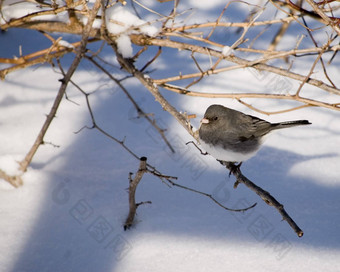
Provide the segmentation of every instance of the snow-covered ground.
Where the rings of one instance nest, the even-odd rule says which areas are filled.
[[[339,176],[340,154],[340,112],[317,108],[311,108],[269,117],[255,113],[235,101],[219,99],[205,99],[180,96],[163,91],[169,101],[179,110],[197,114],[198,118],[192,122],[196,127],[206,108],[212,103],[220,103],[271,121],[308,119],[313,125],[279,131],[268,138],[265,145],[255,157],[243,164],[242,169],[246,176],[277,198],[304,231],[304,236],[300,239],[281,218],[275,209],[268,206],[253,193],[243,186],[233,190],[233,177],[229,178],[226,170],[210,157],[201,155],[194,147],[185,145],[191,138],[135,79],[124,82],[134,97],[146,112],[154,113],[159,125],[168,129],[166,135],[175,148],[177,153],[172,154],[159,136],[146,120],[136,118],[136,112],[124,93],[88,62],[83,61],[72,79],[88,92],[92,92],[90,99],[98,125],[119,139],[126,137],[125,143],[139,156],[146,156],[149,162],[164,174],[177,176],[179,183],[211,194],[223,204],[235,208],[258,203],[255,208],[245,213],[226,212],[207,198],[178,188],[170,188],[151,175],[144,176],[137,190],[137,201],[153,201],[139,207],[136,226],[126,232],[122,229],[128,210],[128,173],[137,171],[139,163],[120,146],[95,130],[78,130],[91,123],[83,94],[70,85],[68,91],[69,100],[63,101],[45,139],[49,144],[40,147],[30,167],[23,177],[24,185],[16,190],[4,181],[0,181],[0,271],[236,271],[340,271],[340,216],[340,180]],[[32,144],[46,117],[59,87],[60,75],[47,64],[9,74],[0,84],[0,167],[12,175],[16,172],[18,161],[22,159]],[[210,77],[194,88],[206,91],[260,91],[274,85],[278,78],[273,75],[261,77],[247,69]],[[0,34],[0,56],[18,55],[18,45],[22,45],[25,54],[50,46],[48,41],[37,33],[13,29]],[[155,78],[165,77],[164,71],[173,75],[185,70],[182,59],[190,53],[173,51],[153,63]],[[260,101],[257,106],[271,111],[292,105],[285,101]],[[218,1],[210,1],[204,8],[205,19],[215,18],[214,6]],[[329,69],[329,73],[335,84],[340,85],[339,71]],[[114,61],[111,49],[107,47],[102,54],[107,60]],[[294,92],[299,84],[286,78],[286,83]],[[303,90],[315,93],[315,97],[322,97],[322,93],[309,86]],[[72,59],[71,55],[62,60],[66,67]],[[113,73],[121,73],[118,66],[109,70]],[[340,65],[338,56],[334,62]]]

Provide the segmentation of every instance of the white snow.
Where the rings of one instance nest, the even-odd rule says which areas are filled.
[[[114,35],[119,35],[127,32],[131,34],[133,30],[139,29],[141,33],[151,36],[155,36],[158,32],[158,29],[143,20],[140,19],[135,15],[126,7],[115,5],[106,10],[106,24],[109,32]]]
[[[36,12],[41,12],[46,10],[50,10],[50,7],[42,6],[37,2],[36,3],[32,2],[28,2],[15,0],[4,0],[1,7],[0,25],[10,21],[12,19],[16,19],[30,14]],[[68,20],[67,12],[61,12],[57,14],[42,15],[36,16],[31,18],[32,21],[39,20],[56,21],[60,21],[67,22]],[[65,3],[58,3],[63,5]]]
[[[119,52],[125,57],[132,57],[133,55],[132,45],[130,39],[128,35],[134,33],[142,33],[147,35],[151,37],[155,36],[159,31],[156,27],[140,19],[135,15],[129,11],[127,7],[120,6],[118,5],[114,5],[106,10],[106,25],[108,30],[111,34],[119,36],[116,40]]]
[[[74,49],[74,46],[68,42],[64,40],[60,40],[58,43],[59,46],[62,46],[67,48]]]
[[[119,53],[123,55],[123,57],[128,58],[134,57],[133,56],[133,50],[131,41],[129,36],[124,34],[121,34],[116,40],[118,51]]]
[[[16,175],[20,174],[20,171],[18,169],[18,164],[17,162],[21,159],[20,155],[13,155],[15,154],[10,155],[6,154],[8,155],[4,155],[0,156],[0,160],[1,170],[5,171],[8,175]]]
[[[258,154],[241,166],[245,175],[276,197],[304,231],[304,236],[299,239],[274,208],[268,206],[255,194],[243,186],[233,190],[234,179],[211,157],[202,155],[191,145],[184,144],[192,138],[155,100],[137,80],[122,81],[145,112],[153,114],[160,126],[167,129],[166,135],[177,151],[173,155],[153,127],[142,118],[138,118],[134,107],[117,86],[87,61],[82,61],[72,80],[91,94],[89,98],[98,125],[120,140],[126,138],[125,143],[139,156],[148,156],[148,162],[165,174],[177,176],[179,183],[211,194],[224,205],[235,208],[258,203],[254,209],[245,213],[226,212],[207,198],[179,188],[170,188],[151,175],[145,174],[137,190],[137,201],[153,201],[139,207],[135,226],[124,233],[123,226],[128,210],[128,173],[137,171],[139,163],[120,146],[97,131],[85,129],[76,134],[81,128],[92,124],[83,95],[70,85],[67,91],[69,100],[63,100],[45,140],[61,147],[45,144],[39,148],[29,169],[23,176],[24,186],[17,189],[12,188],[7,182],[0,180],[0,270],[12,272],[23,271],[113,271],[117,272],[200,271],[255,271],[301,272],[340,271],[339,199],[340,131],[339,112],[313,107],[280,115],[268,116],[257,114],[233,100],[195,98],[164,93],[177,109],[198,116],[192,123],[197,128],[207,106],[219,103],[273,122],[288,120],[307,119],[312,122],[311,126],[284,130],[271,134]],[[60,85],[59,79],[63,77],[48,65],[39,65],[11,73],[0,84],[0,168],[10,174],[17,173],[17,162],[23,159],[36,137],[51,107]],[[198,90],[220,92],[263,91],[277,79],[271,74],[264,77],[246,69],[210,76],[195,86]],[[34,52],[39,41],[48,48],[50,43],[39,34],[16,29],[0,34],[0,57],[11,57],[20,45],[28,52]],[[169,54],[162,53],[151,68],[158,68],[149,76],[157,78],[198,70],[182,62],[188,52],[172,50]],[[256,107],[268,110],[277,110],[291,106],[291,102],[266,100],[252,101]],[[120,43],[130,55],[128,28],[119,32]],[[106,46],[100,56],[107,61],[112,59],[112,50]],[[340,86],[338,71],[329,69],[329,76]],[[70,54],[61,60],[66,69],[75,55]],[[133,29],[139,25],[123,8],[125,14]],[[308,93],[315,92],[315,100],[324,95],[308,85]],[[114,66],[110,72],[120,79],[119,70]],[[298,84],[289,80],[288,85],[296,91]],[[214,11],[200,10],[207,16]],[[315,70],[322,74],[322,67]],[[100,48],[100,43],[91,46]]]
[[[224,46],[222,49],[222,55],[224,56],[228,56],[232,54],[234,54],[234,50],[230,47],[228,46]]]
[[[96,18],[93,23],[92,27],[96,29],[99,29],[101,27],[102,21],[101,19]],[[83,25],[86,25],[88,21],[88,18],[85,16],[79,16],[78,14],[78,18]]]
[[[37,6],[37,4],[26,2],[16,3],[13,1],[4,1],[4,3],[2,4],[0,20],[0,24],[4,24],[12,19],[21,18],[19,17],[25,16],[34,12],[42,11],[43,9]]]

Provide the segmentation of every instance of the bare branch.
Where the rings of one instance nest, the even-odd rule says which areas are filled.
[[[130,155],[139,160],[140,164],[134,179],[130,173],[129,200],[129,213],[123,229],[128,229],[133,223],[138,205],[151,202],[136,203],[135,198],[136,189],[144,174],[149,173],[157,177],[164,183],[202,195],[207,197],[226,210],[231,211],[243,212],[254,207],[257,203],[244,209],[231,209],[218,202],[212,195],[174,182],[176,177],[163,175],[154,167],[148,164],[145,156],[141,158],[125,144],[125,138],[120,140],[98,126],[89,99],[90,93],[86,93],[83,89],[72,80],[72,76],[84,56],[118,85],[130,100],[139,115],[143,117],[155,128],[172,151],[175,151],[165,136],[164,129],[160,128],[154,119],[144,112],[125,87],[122,82],[109,73],[96,59],[106,43],[110,45],[115,53],[118,61],[122,68],[128,72],[130,77],[135,77],[151,94],[164,110],[168,111],[186,130],[193,137],[197,140],[197,131],[194,132],[188,116],[177,111],[164,97],[159,91],[159,87],[181,94],[192,96],[220,98],[233,98],[251,109],[267,114],[280,113],[315,106],[336,110],[340,110],[340,103],[324,102],[300,95],[302,87],[308,84],[319,88],[333,94],[340,95],[340,91],[330,79],[322,58],[326,52],[335,52],[329,63],[340,49],[337,38],[340,34],[339,19],[325,14],[330,11],[333,16],[333,8],[325,9],[325,1],[317,3],[311,0],[307,0],[313,11],[306,10],[291,1],[271,1],[278,9],[287,14],[288,18],[263,21],[257,21],[266,7],[256,7],[257,14],[251,13],[247,22],[239,23],[234,22],[226,23],[220,21],[231,2],[227,3],[217,19],[213,22],[191,25],[184,25],[177,27],[168,27],[166,23],[170,20],[174,22],[178,15],[177,10],[178,1],[174,1],[174,8],[168,17],[146,7],[136,0],[132,1],[161,18],[153,21],[163,22],[163,28],[156,37],[149,37],[138,33],[138,27],[132,26],[127,30],[127,34],[133,30],[135,34],[130,35],[131,40],[135,45],[144,46],[132,59],[125,58],[118,52],[116,42],[117,36],[108,34],[105,23],[105,6],[103,1],[101,16],[97,15],[101,4],[100,0],[96,1],[91,11],[83,0],[79,1],[66,0],[66,5],[61,7],[50,5],[50,9],[32,13],[17,19],[13,19],[0,26],[5,30],[12,27],[35,29],[40,31],[70,33],[82,35],[81,41],[73,44],[74,48],[62,48],[58,45],[61,38],[55,39],[46,35],[52,42],[52,47],[26,56],[21,55],[17,58],[0,58],[0,62],[14,65],[0,71],[0,77],[4,79],[7,73],[39,63],[50,62],[55,58],[64,77],[52,107],[33,145],[26,156],[20,163],[20,171],[25,172],[39,146],[44,143],[44,136],[54,118],[69,83],[73,84],[84,96],[93,126],[84,128],[94,129],[122,146]],[[245,67],[266,71],[299,81],[300,86],[294,95],[278,93],[221,93],[199,92],[188,90],[191,86],[198,83],[207,76]],[[152,79],[144,71],[164,52],[163,48],[172,48],[191,52],[192,61],[198,69],[198,73],[190,73],[159,79]],[[244,184],[258,195],[269,205],[274,206],[300,238],[304,234],[288,214],[280,203],[266,191],[256,185],[242,174],[240,170],[233,163],[222,162],[236,177],[235,187],[240,183]],[[315,46],[311,48],[299,49],[301,38],[293,50],[274,51],[279,41],[284,35],[289,25],[296,22],[308,31]],[[302,74],[291,72],[292,65],[285,69],[267,64],[271,60],[292,57],[302,57],[308,55],[318,55],[311,67]],[[235,54],[226,55],[209,47],[224,48],[225,44],[214,41],[215,32],[218,27],[238,27],[243,30],[241,35],[231,46]],[[278,99],[297,101],[300,105],[274,112],[269,112],[259,109],[244,101],[245,98]],[[318,46],[314,39],[310,29],[303,18],[304,25],[298,18],[306,15],[317,20],[330,27],[335,31],[322,46]],[[252,48],[256,41],[273,24],[281,24],[279,31],[268,48]],[[76,56],[71,66],[65,74],[58,58],[71,51],[76,52]],[[142,64],[140,70],[135,66],[134,61],[139,61],[139,57],[146,52],[150,46],[158,46],[158,52]],[[61,13],[66,11],[70,22],[50,21],[41,20],[41,16]],[[87,42],[102,39],[102,45],[98,52],[89,56],[85,56]],[[320,60],[325,75],[331,85],[317,78],[312,78],[315,67]],[[14,186],[18,186],[22,184],[21,176],[10,176],[0,169],[0,177],[8,181]],[[197,55],[207,55],[210,59],[210,68],[205,70],[201,68]],[[247,48],[243,48],[249,32],[258,26],[262,26],[259,32],[251,41]],[[185,88],[168,83],[184,79],[192,79],[191,83]],[[91,26],[96,18],[101,18],[102,24],[100,29],[95,29]],[[88,22],[85,27],[77,17],[78,13],[88,17]],[[219,67],[224,61],[231,62],[236,65],[225,67]],[[203,32],[208,26],[211,31]],[[290,14],[300,12],[300,16]],[[83,6],[83,10],[79,10],[79,6]],[[253,55],[259,56],[254,60]],[[118,0],[124,4],[125,0]],[[150,25],[150,21],[143,25]],[[195,31],[200,28],[202,32]]]
[[[183,32],[187,30],[194,29],[202,28],[221,27],[234,27],[238,28],[240,27],[244,28],[248,26],[249,22],[210,22],[206,23],[197,24],[189,25],[182,25],[184,26],[170,28],[168,31],[170,32],[177,31]],[[252,25],[253,27],[258,26],[270,25],[293,21],[300,17],[298,16],[290,16],[292,17],[288,17],[280,19],[271,20],[254,22]]]
[[[194,189],[190,188],[186,186],[181,185],[172,181],[173,180],[168,180],[169,183],[173,186],[177,187],[197,193],[207,197],[210,199],[219,206],[228,211],[237,212],[244,212],[255,207],[258,204],[256,203],[248,207],[241,209],[235,209],[229,208],[225,206],[218,201],[210,194]]]
[[[250,98],[273,99],[277,99],[290,100],[300,102],[305,104],[309,106],[315,106],[322,107],[334,110],[340,110],[339,103],[328,103],[299,96],[287,94],[279,94],[257,93],[224,93],[202,92],[198,92],[187,90],[181,87],[169,84],[161,84],[160,86],[167,90],[175,92],[179,94],[191,96],[201,97],[214,98],[229,98],[238,100],[244,98]]]
[[[146,37],[141,35],[131,35],[132,40],[135,44],[143,46],[146,45],[153,45],[165,47],[176,48],[176,49],[194,51],[198,53],[215,57],[222,58],[240,65],[244,65],[248,67],[252,67],[257,69],[270,72],[287,77],[291,78],[295,80],[301,81],[305,80],[305,76],[295,73],[289,71],[285,69],[279,68],[269,65],[261,63],[268,60],[266,59],[262,59],[254,61],[245,60],[234,55],[227,56],[223,56],[221,52],[216,50],[191,44],[168,40],[164,40]],[[313,78],[308,78],[307,83],[317,87],[334,94],[340,95],[340,90],[321,81]]]
[[[255,184],[242,174],[239,167],[235,167],[234,163],[219,161],[228,169],[229,169],[232,174],[236,177],[236,181],[235,186],[236,187],[238,183],[241,183],[245,185],[250,189],[260,196],[263,201],[267,204],[276,208],[281,215],[284,221],[285,220],[300,238],[303,236],[303,232],[285,210],[282,204],[279,203],[275,198],[270,195],[270,193],[264,190],[260,187]]]
[[[159,91],[156,84],[154,84],[150,77],[146,75],[140,71],[134,66],[132,62],[122,56],[118,51],[115,44],[107,37],[106,39],[115,51],[117,58],[119,62],[125,70],[131,74],[141,82],[150,92],[160,104],[164,110],[168,111],[188,132],[191,136],[196,137],[195,136],[189,121],[172,106],[162,95]]]
[[[164,141],[171,151],[174,153],[175,151],[166,137],[164,133],[165,129],[160,128],[156,122],[156,121],[151,119],[147,113],[145,113],[135,100],[133,98],[127,89],[122,85],[120,81],[115,78],[103,67],[91,57],[85,56],[89,60],[97,67],[102,71],[112,80],[118,85],[127,96],[130,101],[131,101],[137,112],[139,116],[141,116],[145,118],[158,132],[161,136]]]
[[[133,223],[138,205],[136,202],[135,197],[137,187],[142,178],[145,173],[149,173],[157,177],[163,181],[164,179],[173,186],[193,192],[207,197],[219,206],[228,211],[237,212],[244,212],[255,207],[257,203],[245,208],[241,209],[232,209],[225,206],[218,201],[210,194],[194,189],[188,187],[174,182],[173,179],[177,179],[177,177],[169,176],[162,174],[154,168],[152,170],[148,169],[147,158],[142,156],[140,159],[140,165],[138,170],[133,180],[131,177],[132,173],[130,173],[129,178],[130,182],[129,187],[129,212],[124,225],[124,230],[129,229],[133,224]],[[150,201],[147,202],[150,203]]]
[[[70,84],[71,82],[85,97],[86,102],[87,106],[91,119],[92,123],[92,127],[85,126],[78,131],[79,132],[83,130],[84,128],[91,129],[96,129],[101,133],[110,139],[119,144],[131,155],[138,160],[139,158],[129,147],[125,145],[125,139],[121,140],[118,139],[107,132],[99,126],[97,124],[91,105],[89,100],[89,96],[90,94],[85,92],[79,85],[74,82],[75,81],[70,80]],[[63,74],[65,75],[65,74],[59,62],[59,67]]]
[[[147,171],[147,162],[146,164],[147,158],[145,157],[141,157],[140,159],[140,163],[139,168],[136,174],[134,179],[132,180],[130,175],[129,194],[129,213],[124,225],[124,230],[126,230],[130,228],[131,227],[134,220],[137,208],[137,205],[135,199],[135,195],[137,187],[143,176]]]
[[[294,111],[305,108],[310,107],[312,107],[312,105],[306,104],[300,106],[289,108],[284,110],[274,111],[265,111],[255,107],[252,105],[247,103],[240,99],[237,99],[238,102],[253,110],[254,111],[258,112],[262,114],[269,115],[280,114],[288,112]]]
[[[51,123],[55,116],[62,99],[66,90],[68,84],[73,74],[77,68],[86,50],[86,47],[92,26],[94,20],[101,6],[101,0],[96,0],[92,9],[90,12],[88,22],[85,27],[81,42],[81,45],[77,54],[70,67],[68,71],[63,79],[57,95],[55,99],[52,107],[49,114],[47,116],[46,120],[37,137],[33,145],[25,157],[20,163],[20,171],[25,172],[28,166],[32,160],[34,155],[38,149],[40,145],[44,142],[44,137]]]
[[[17,188],[23,185],[23,181],[22,180],[21,175],[9,175],[4,171],[0,169],[0,179],[2,179],[8,182],[13,186],[16,188]]]
[[[322,65],[324,73],[329,82],[333,85],[332,86],[336,88],[335,84],[333,82],[330,78],[326,70],[323,59],[322,60],[322,55],[325,51],[324,50],[319,53],[321,65]],[[308,33],[312,41],[316,47],[317,49],[318,47],[318,45],[316,41],[313,36],[311,31],[307,30]],[[326,44],[326,45],[330,45],[330,44],[336,37],[332,38],[334,39],[329,39]],[[307,26],[307,23],[303,17],[303,21],[306,26]],[[323,49],[327,46],[324,46],[320,49]]]
[[[339,26],[340,22],[340,18],[331,18],[324,13],[322,9],[319,8],[317,4],[310,0],[306,0],[306,1],[313,9],[324,21],[327,25],[331,26],[337,33],[338,36],[340,36],[340,28]]]

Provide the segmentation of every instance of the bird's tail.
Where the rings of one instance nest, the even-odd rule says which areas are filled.
[[[287,128],[295,126],[303,125],[307,125],[312,124],[307,120],[299,120],[295,121],[291,121],[276,123],[272,124],[272,129],[276,129]]]

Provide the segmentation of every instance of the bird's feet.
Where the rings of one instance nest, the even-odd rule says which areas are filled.
[[[242,162],[241,162],[238,164],[237,164],[234,162],[230,162],[218,160],[221,164],[225,166],[229,171],[229,176],[230,178],[231,174],[235,175],[238,172],[240,172],[240,168],[242,164]]]

